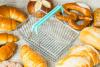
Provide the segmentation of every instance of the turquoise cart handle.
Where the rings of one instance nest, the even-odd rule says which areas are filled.
[[[59,5],[58,5],[46,15],[34,24],[33,23],[32,30],[33,32],[34,30],[37,34],[37,30],[39,26],[40,27],[44,22],[45,24],[46,19],[47,20],[54,15],[57,11],[61,9],[63,13],[63,7]]]

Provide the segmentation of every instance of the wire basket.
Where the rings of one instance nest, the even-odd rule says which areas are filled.
[[[78,36],[78,32],[74,30],[66,24],[60,21],[54,17],[54,16],[48,19],[44,24],[39,27],[38,33],[37,35],[35,31],[31,31],[32,25],[33,25],[40,19],[38,19],[34,17],[30,16],[28,22],[25,24],[19,29],[18,30],[19,32],[27,42],[29,42],[33,48],[34,48],[44,55],[48,60],[56,61],[62,56],[60,55],[64,55],[62,54],[71,47],[73,42],[75,41]]]

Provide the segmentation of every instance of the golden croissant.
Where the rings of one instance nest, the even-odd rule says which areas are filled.
[[[0,62],[8,59],[12,57],[16,50],[17,45],[16,47],[15,43],[9,43],[5,44],[5,45],[0,47]]]
[[[95,27],[88,27],[84,29],[80,32],[80,36],[79,37],[82,42],[90,45],[94,47],[99,50],[100,50],[100,29]]]
[[[55,67],[64,67],[68,66],[69,67],[92,67],[100,63],[100,55],[98,51],[93,47],[89,45],[77,45],[79,46],[75,46],[71,48],[66,56],[62,58],[57,62]]]
[[[18,24],[15,20],[10,19],[6,18],[0,18],[0,31],[8,31],[15,30]]]
[[[83,46],[78,45],[80,46],[76,46],[70,49],[70,54],[68,55],[76,55],[85,56],[87,59],[88,57],[88,59],[90,62],[91,63],[90,66],[93,66],[99,63],[100,63],[100,57],[99,59],[100,55],[99,52],[93,47],[89,45],[81,45]]]
[[[14,42],[18,41],[18,39],[15,35],[6,33],[0,33],[0,44],[4,44],[8,42]]]
[[[18,24],[18,21],[20,23],[24,22],[27,18],[26,14],[17,8],[9,6],[3,5],[4,6],[0,6],[0,31],[8,31],[15,30]]]
[[[23,46],[22,47],[20,51],[20,56],[22,61],[24,65],[24,67],[47,67],[47,64],[44,58],[35,51],[32,50],[29,46],[25,45]]]

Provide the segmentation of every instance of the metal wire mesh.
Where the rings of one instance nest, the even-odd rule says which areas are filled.
[[[25,40],[29,42],[31,45],[32,46],[42,53],[46,58],[50,60],[55,61],[60,58],[60,57],[64,52],[64,51],[69,49],[72,45],[73,41],[77,38],[78,34],[77,32],[72,29],[67,25],[65,24],[53,17],[51,18],[42,25],[41,26],[38,31],[38,34],[37,34],[33,31],[31,31],[32,25],[36,22],[35,18],[31,16],[28,22],[26,23],[28,24],[25,24],[18,30]],[[37,20],[39,20],[38,18]]]

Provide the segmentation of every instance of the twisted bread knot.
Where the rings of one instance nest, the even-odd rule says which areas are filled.
[[[91,23],[91,20],[92,20],[92,15],[91,12],[88,6],[86,5],[83,7],[84,4],[83,3],[68,3],[63,5],[63,8],[64,8],[64,12],[66,15],[64,15],[59,11],[56,13],[56,16],[59,20],[67,22],[73,28],[77,30],[81,30],[88,25]],[[81,25],[77,24],[78,21],[82,20],[83,21],[84,21],[83,24],[80,24]],[[67,15],[67,16],[66,16]]]

